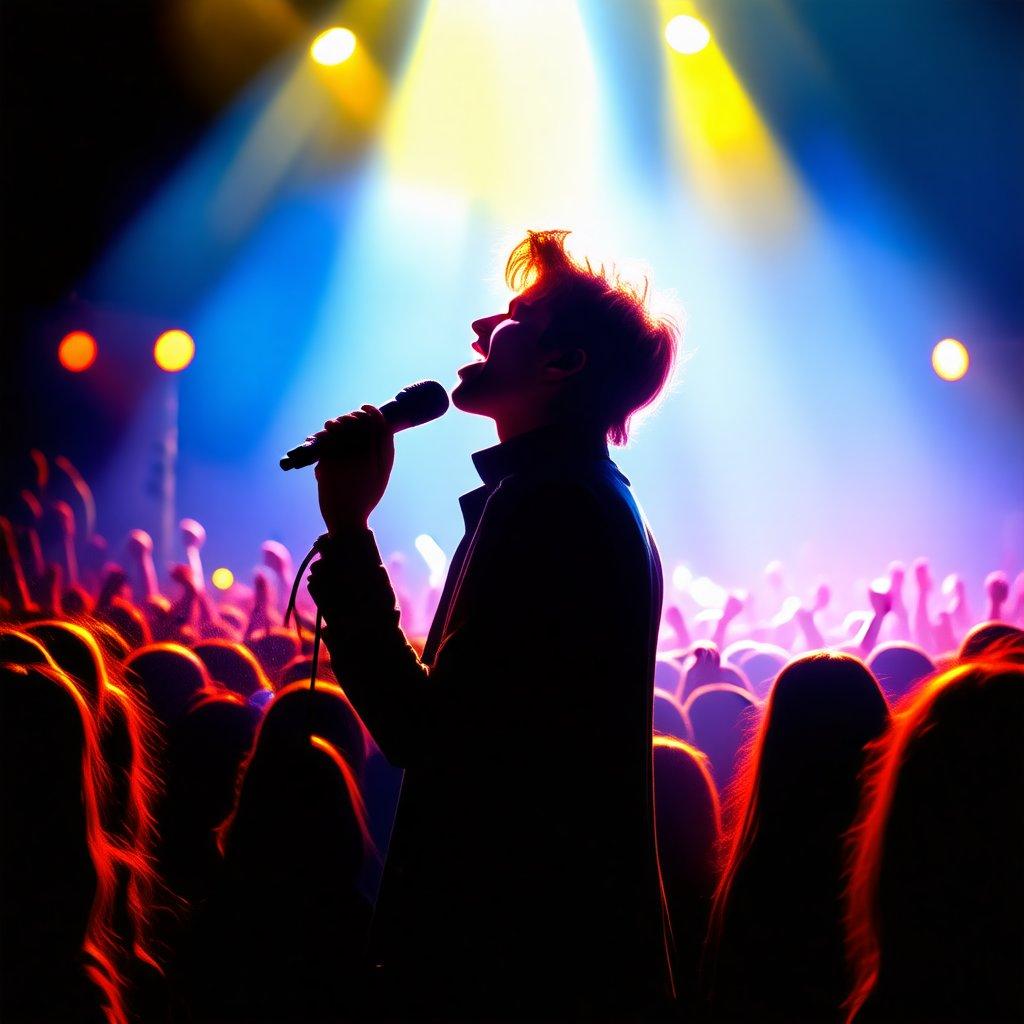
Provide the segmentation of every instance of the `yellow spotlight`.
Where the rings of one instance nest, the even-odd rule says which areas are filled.
[[[695,17],[688,15],[678,15],[670,20],[665,28],[665,37],[670,47],[680,53],[688,55],[696,54],[705,48],[711,40],[711,32],[702,21]]]
[[[97,354],[97,344],[93,336],[84,331],[73,331],[66,335],[59,344],[58,351],[58,358],[62,366],[70,372],[82,372],[88,369],[95,361]]]
[[[948,381],[957,381],[964,377],[969,367],[969,356],[966,347],[958,340],[951,338],[945,338],[936,344],[932,352],[932,365],[935,372],[941,379]]]
[[[310,53],[314,61],[325,66],[335,66],[342,63],[351,57],[355,50],[356,44],[356,37],[349,29],[340,27],[332,27],[322,32],[315,38],[310,47]]]
[[[212,572],[211,577],[211,581],[214,587],[222,591],[230,589],[234,583],[234,576],[231,570],[225,567],[219,567]]]
[[[191,336],[183,330],[173,329],[164,332],[156,340],[153,352],[154,359],[159,368],[167,372],[179,372],[188,366],[194,357],[195,345]]]

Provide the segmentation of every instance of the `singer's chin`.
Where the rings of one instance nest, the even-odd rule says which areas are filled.
[[[450,395],[451,401],[454,406],[461,411],[470,412],[475,412],[473,397],[473,390],[472,383],[465,379],[460,379],[457,385],[451,390]]]

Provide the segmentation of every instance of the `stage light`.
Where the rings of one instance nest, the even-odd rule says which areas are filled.
[[[163,370],[170,373],[181,371],[191,363],[195,352],[195,345],[191,336],[183,330],[173,329],[164,332],[156,340],[153,352],[155,362]]]
[[[335,66],[342,63],[351,57],[355,50],[356,44],[356,37],[349,29],[338,27],[333,27],[322,32],[315,38],[310,47],[310,53],[314,61],[325,66]]]
[[[225,567],[219,567],[212,572],[211,577],[211,581],[214,587],[219,590],[225,591],[231,588],[234,583],[234,576],[231,570]]]
[[[665,38],[671,48],[682,54],[689,55],[696,54],[705,48],[711,40],[711,32],[702,21],[695,17],[688,15],[678,15],[670,20],[665,28]]]
[[[957,381],[964,377],[969,367],[969,357],[966,347],[958,340],[951,338],[945,338],[936,344],[932,352],[932,365],[935,372],[941,379],[952,382]]]
[[[82,372],[88,369],[95,361],[97,354],[97,344],[93,336],[84,331],[73,331],[66,335],[59,344],[58,351],[58,357],[62,366],[70,372]]]

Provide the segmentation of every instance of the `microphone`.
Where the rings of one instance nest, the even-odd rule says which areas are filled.
[[[401,390],[394,398],[379,409],[393,432],[424,424],[443,415],[449,407],[449,398],[443,386],[435,381],[428,380],[415,383]],[[302,444],[290,450],[280,460],[280,467],[285,471],[311,465],[319,461],[337,442],[323,433],[308,436]]]

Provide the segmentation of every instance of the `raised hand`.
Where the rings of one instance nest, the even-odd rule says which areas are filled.
[[[394,461],[394,442],[392,430],[379,410],[372,405],[364,405],[360,410],[325,423],[324,434],[336,441],[338,450],[320,460],[316,468],[320,508],[328,531],[332,533],[351,527],[365,527],[369,515],[379,502],[387,486]]]
[[[889,590],[892,600],[892,613],[895,621],[894,638],[901,641],[907,641],[911,638],[909,615],[903,597],[903,589],[906,573],[903,563],[895,561],[888,566]]]
[[[295,573],[293,560],[289,550],[283,543],[267,539],[261,546],[261,551],[264,565],[269,569],[274,576],[277,584],[277,609],[280,614],[284,614]]]
[[[159,588],[153,558],[153,540],[145,530],[137,529],[130,532],[127,543],[127,549],[137,568],[142,584],[143,598],[151,598],[160,596]]]
[[[973,618],[968,605],[966,585],[963,579],[958,574],[951,574],[952,583],[951,588],[953,597],[950,606],[950,610],[954,627],[962,633],[966,633],[973,624]]]
[[[986,619],[990,621],[997,621],[1003,618],[1003,607],[1009,596],[1010,590],[1008,577],[1003,571],[995,571],[986,576],[985,587],[989,602]]]
[[[128,577],[123,568],[115,563],[108,563],[104,570],[96,605],[97,612],[110,608],[116,598],[126,599],[129,582]]]
[[[724,649],[728,627],[744,608],[747,598],[746,591],[732,591],[727,597],[721,616],[716,624],[712,640],[719,650]]]
[[[672,604],[666,609],[665,616],[667,622],[674,632],[680,647],[685,648],[689,647],[691,643],[691,636],[682,611],[678,605]]]
[[[929,595],[933,584],[928,560],[924,558],[919,558],[911,565],[918,591],[914,607],[912,635],[915,642],[927,651],[934,652],[936,648],[930,617],[928,605]]]
[[[892,595],[888,588],[888,580],[876,580],[869,588],[869,598],[873,613],[858,638],[860,649],[863,656],[867,657],[875,647],[885,617],[892,610]]]
[[[205,580],[201,558],[200,551],[206,540],[206,532],[202,525],[194,519],[184,518],[179,523],[182,539],[195,588],[200,593],[205,592]]]

